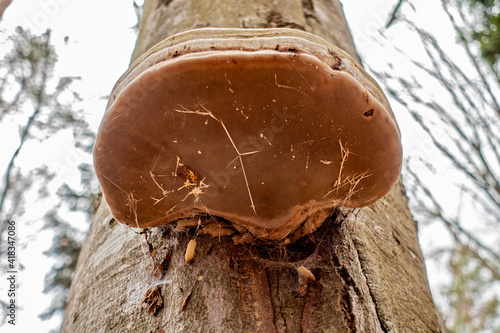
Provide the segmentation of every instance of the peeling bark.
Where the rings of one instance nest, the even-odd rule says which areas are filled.
[[[416,227],[409,210],[403,188],[400,183],[386,197],[370,207],[359,210],[338,209],[309,235],[292,239],[291,243],[266,244],[234,229],[222,235],[215,230],[201,234],[198,219],[179,221],[173,225],[141,234],[113,221],[104,200],[94,215],[92,227],[82,250],[70,292],[61,332],[378,332],[441,332],[428,285],[423,258],[418,243]],[[335,0],[254,1],[220,0],[203,1],[193,0],[146,0],[140,35],[133,58],[137,57],[155,43],[172,34],[197,27],[264,27],[285,25],[315,33],[344,49],[358,60],[339,1]],[[186,249],[191,239],[196,239],[196,251],[191,264],[186,264]],[[153,292],[155,305],[160,304],[158,293],[162,300],[162,308],[154,308],[155,315],[147,312],[151,305],[142,303]],[[310,270],[316,281],[299,274],[297,270],[301,265]]]

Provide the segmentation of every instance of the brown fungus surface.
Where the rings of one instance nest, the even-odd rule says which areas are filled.
[[[377,201],[391,189],[399,177],[402,155],[399,130],[387,100],[376,83],[345,53],[319,38],[304,32],[286,29],[247,30],[231,29],[201,29],[173,36],[158,44],[135,62],[116,84],[99,130],[94,150],[94,164],[106,200],[114,216],[119,222],[142,228],[160,225],[202,214],[220,217],[260,233],[281,228],[295,228],[312,214],[335,206],[362,207]]]

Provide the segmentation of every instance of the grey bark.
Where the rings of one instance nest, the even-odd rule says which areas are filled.
[[[428,285],[423,258],[418,243],[416,225],[409,211],[403,186],[399,182],[389,195],[370,207],[356,210],[337,208],[318,231],[292,245],[265,244],[255,241],[250,244],[235,244],[229,236],[196,235],[197,245],[193,264],[186,264],[184,256],[187,244],[195,235],[197,228],[166,227],[143,234],[115,222],[103,200],[94,216],[92,226],[81,253],[70,292],[61,332],[352,332],[441,332]],[[339,1],[333,0],[272,1],[266,0],[240,1],[146,0],[140,35],[132,58],[137,57],[154,44],[168,36],[189,29],[200,27],[291,27],[315,33],[342,48],[358,60]],[[305,266],[315,275],[316,281],[306,279],[296,271],[299,266]],[[144,302],[146,293],[157,302]],[[152,286],[158,286],[159,294],[151,294]],[[156,306],[161,299],[163,307]]]

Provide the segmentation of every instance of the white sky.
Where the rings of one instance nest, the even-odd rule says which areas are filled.
[[[0,24],[0,29],[10,34],[17,25],[32,29],[33,33],[42,33],[48,28],[53,30],[52,41],[56,46],[59,59],[56,69],[56,76],[82,76],[78,91],[85,100],[85,113],[93,129],[97,130],[106,102],[100,98],[110,93],[114,83],[127,68],[136,37],[131,27],[136,23],[131,0],[82,1],[68,0],[14,0],[13,4],[8,8]],[[17,304],[23,308],[17,312],[18,325],[13,329],[10,325],[1,327],[1,332],[45,332],[58,327],[60,318],[42,322],[38,317],[49,305],[52,296],[43,295],[44,277],[54,262],[41,253],[50,247],[52,233],[48,231],[39,233],[36,222],[39,217],[36,211],[29,211],[18,226],[19,242],[22,246],[19,257],[25,268],[18,276],[20,284]],[[357,47],[365,62],[373,68],[378,68],[378,64],[386,63],[395,51],[379,44],[380,32],[397,0],[362,0],[350,1],[344,0],[344,9]],[[70,146],[60,144],[73,142],[69,132],[62,132],[52,140],[57,143],[50,152],[35,143],[28,145],[17,163],[27,165],[42,161],[53,167],[57,167],[66,178],[77,182],[78,173],[71,173],[81,161],[91,162],[88,158]],[[439,31],[447,48],[457,47],[450,27],[441,25],[445,19],[436,0],[419,0],[415,18],[422,21],[433,32]],[[396,108],[395,112],[401,127],[405,152],[410,152],[421,147],[422,141],[415,141],[416,133],[412,126],[407,112]],[[416,57],[424,51],[413,40],[401,38],[401,30],[396,26],[389,30],[388,35],[399,40],[403,49],[412,49]],[[6,126],[0,126],[0,142],[11,142],[18,137],[18,129],[13,123]],[[446,272],[438,267],[428,268],[431,285],[437,286],[446,281]],[[3,145],[0,157],[0,168],[2,175],[15,144],[11,148]],[[4,276],[0,274],[0,298],[4,299],[6,285]],[[402,64],[398,70],[403,76],[407,72]],[[423,244],[436,240],[424,237]],[[34,210],[37,204],[27,205],[29,209]],[[433,228],[431,232],[443,233],[440,229]],[[69,43],[64,43],[64,36],[69,36]]]

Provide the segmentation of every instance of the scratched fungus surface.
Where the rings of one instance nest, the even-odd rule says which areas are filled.
[[[211,39],[183,34],[179,40],[167,39],[138,60],[116,85],[98,134],[94,152],[94,163],[105,197],[115,218],[119,221],[134,227],[148,227],[205,213],[225,218],[248,228],[272,229],[287,224],[295,226],[320,210],[339,205],[359,207],[371,204],[386,194],[398,179],[402,156],[399,131],[388,103],[376,84],[347,55],[320,39],[299,31],[277,36],[271,31],[262,32],[259,40],[237,30],[231,38],[217,35],[217,30],[209,29]]]

